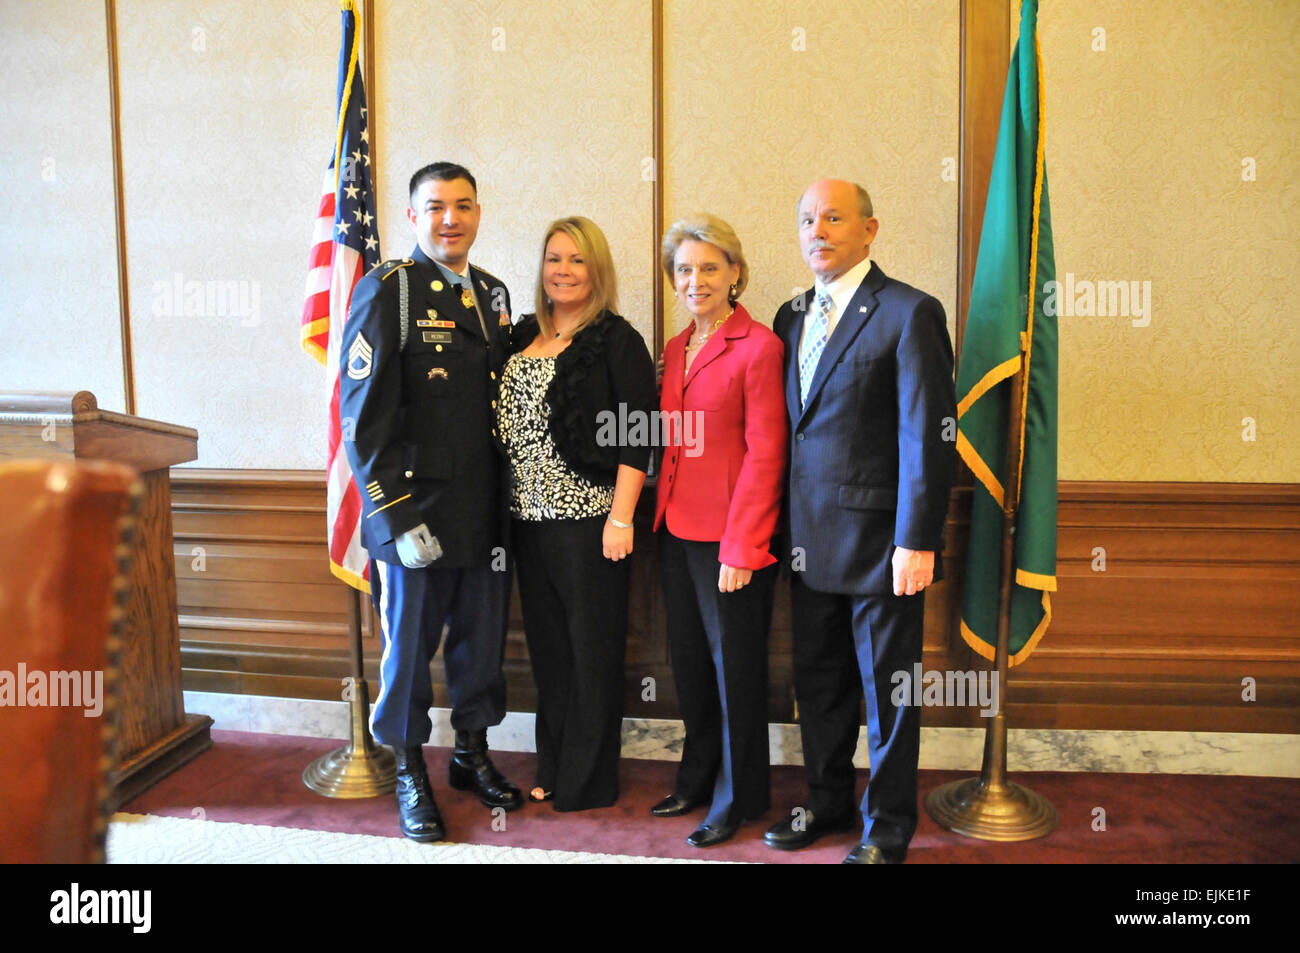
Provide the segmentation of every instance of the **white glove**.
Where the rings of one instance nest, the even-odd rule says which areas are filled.
[[[432,536],[426,524],[422,523],[398,537],[395,542],[400,560],[406,568],[415,569],[427,566],[442,556],[442,549],[436,537]]]

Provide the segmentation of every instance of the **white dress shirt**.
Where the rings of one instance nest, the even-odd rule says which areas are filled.
[[[857,290],[871,269],[872,264],[869,256],[831,282],[824,285],[819,277],[814,283],[814,297],[809,306],[810,310],[816,307],[816,293],[823,292],[828,293],[833,304],[828,319],[827,341],[833,333],[840,316],[844,314]],[[805,315],[798,352],[802,355],[808,332],[809,322]]]

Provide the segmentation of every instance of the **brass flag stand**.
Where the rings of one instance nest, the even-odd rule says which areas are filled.
[[[345,695],[350,704],[350,743],[313,761],[303,772],[303,784],[320,795],[336,798],[360,798],[380,796],[395,791],[396,767],[392,750],[375,744],[369,731],[370,701],[363,665],[360,592],[348,584],[349,637],[351,654],[351,689]],[[340,66],[338,121],[333,164],[336,193],[341,169],[339,162],[348,115],[348,102],[360,109],[363,141],[370,127],[363,121],[366,113],[365,89],[374,92],[374,3],[363,4],[364,77],[356,72],[359,60],[355,37],[351,33],[357,13],[354,0],[341,0],[343,27]],[[329,339],[337,339],[345,314],[310,314],[318,320],[312,325],[304,324],[304,333],[317,334],[316,324],[330,325]],[[308,335],[303,340],[305,348],[321,363],[326,365],[329,346]],[[377,194],[377,160],[373,172],[366,171],[371,192]],[[370,159],[378,154],[372,140],[364,169],[370,170]],[[345,311],[344,306],[331,302],[337,311]],[[337,353],[332,361],[337,369]],[[340,445],[336,453],[345,453]]]
[[[1031,790],[1007,780],[1007,741],[1006,706],[1009,645],[1013,548],[1020,489],[1018,478],[1022,449],[1018,438],[1023,421],[1022,399],[1026,382],[1025,337],[1021,337],[1020,367],[1012,379],[1005,475],[997,643],[995,657],[999,707],[986,730],[981,776],[943,784],[926,796],[926,810],[938,824],[960,834],[984,840],[1006,842],[1030,840],[1045,836],[1057,826],[1058,814],[1049,801]]]
[[[349,585],[349,622],[352,663],[352,689],[350,703],[350,741],[348,745],[334,750],[313,761],[303,772],[303,782],[310,789],[323,796],[335,798],[365,798],[389,794],[395,790],[395,759],[390,749],[375,744],[369,730],[370,701],[367,682],[364,677],[360,624],[360,594]]]

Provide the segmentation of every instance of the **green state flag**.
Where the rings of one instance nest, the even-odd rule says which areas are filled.
[[[1056,590],[1058,336],[1054,261],[1044,156],[1042,69],[1036,29],[1037,0],[1023,0],[1019,37],[1011,59],[957,379],[959,452],[975,476],[961,629],[964,640],[985,658],[994,659],[997,638],[1003,491],[1012,379],[1019,369],[1022,339],[1028,371],[1022,430],[1011,438],[1021,441],[1022,463],[1017,478],[1020,490],[1013,558],[1009,665],[1023,663],[1046,631],[1051,619],[1050,593]]]

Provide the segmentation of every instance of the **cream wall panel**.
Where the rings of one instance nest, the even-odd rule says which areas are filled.
[[[477,177],[483,214],[471,260],[507,282],[515,314],[531,311],[542,235],[550,220],[569,214],[587,215],[601,227],[610,242],[618,275],[621,311],[649,340],[653,327],[650,252],[653,197],[648,165],[652,136],[651,7],[643,0],[604,2],[462,2],[387,3],[376,5],[378,141],[383,251],[386,257],[405,257],[416,243],[405,216],[408,179],[417,168],[436,160],[458,161]]]
[[[945,158],[955,163],[959,145],[959,4],[957,0],[812,2],[769,0],[666,0],[665,26],[666,140],[666,225],[679,215],[701,210],[719,215],[737,230],[752,270],[743,301],[756,318],[769,325],[779,305],[813,280],[799,253],[795,220],[796,201],[809,183],[826,176],[857,181],[870,192],[880,230],[871,254],[888,274],[937,296],[955,328],[958,184],[943,175]],[[688,315],[670,297],[669,327],[685,328]]]
[[[9,0],[0,4],[0,126],[6,131],[0,146],[0,282],[4,290],[0,316],[5,345],[0,350],[0,387],[21,390],[92,390],[104,409],[124,411],[116,257],[106,34],[103,3],[96,0],[63,0],[38,3]]]
[[[1040,9],[1040,40],[1044,57],[1046,146],[1058,275],[1090,280],[1151,282],[1150,317],[1117,316],[1061,316],[1060,477],[1065,480],[1300,481],[1300,327],[1291,295],[1300,278],[1295,231],[1300,211],[1300,6],[1291,0],[1229,0],[1134,3],[1124,0],[1055,0]],[[1243,158],[1254,158],[1257,179],[1243,182]],[[1243,417],[1255,420],[1256,440],[1243,440]],[[1104,30],[1105,50],[1094,50],[1097,29]]]
[[[195,427],[200,434],[198,466],[244,468],[322,468],[326,459],[326,371],[300,349],[298,332],[312,224],[332,143],[340,16],[336,4],[304,0],[210,4],[191,0],[118,0],[123,150],[138,410],[143,415]],[[200,314],[186,313],[186,301],[174,301],[176,283],[200,282],[205,293]],[[234,291],[223,301],[217,294],[224,282]]]

